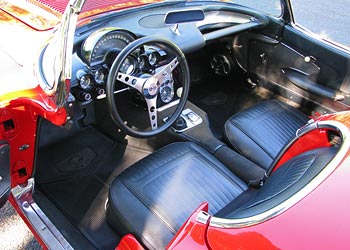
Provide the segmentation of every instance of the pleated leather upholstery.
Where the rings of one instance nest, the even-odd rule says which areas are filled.
[[[240,218],[252,216],[271,209],[287,199],[299,191],[316,176],[326,166],[336,153],[338,149],[337,147],[325,147],[308,151],[293,158],[284,164],[274,172],[272,174],[258,191],[254,195],[251,199],[234,211],[231,210],[227,215],[222,215],[226,218]]]
[[[181,226],[200,204],[205,201],[209,202],[209,214],[230,219],[248,217],[267,211],[271,209],[287,199],[297,192],[315,177],[327,164],[337,152],[337,147],[321,148],[309,151],[295,157],[285,163],[271,175],[260,189],[249,188],[240,179],[230,172],[219,162],[204,150],[195,144],[182,142],[172,144],[154,153],[130,167],[113,181],[110,187],[109,198],[109,204],[107,208],[107,221],[123,235],[129,233],[133,234],[149,249],[164,249],[174,236]]]
[[[225,124],[225,135],[230,144],[240,153],[265,169],[267,169],[279,152],[288,141],[295,136],[297,129],[306,124],[309,119],[310,118],[297,109],[292,107],[277,100],[268,100],[260,103],[231,117]]]
[[[115,179],[111,184],[109,196],[109,205],[107,211],[107,217],[110,224],[122,233],[134,233],[149,249],[163,249],[186,220],[202,202],[209,202],[209,212],[213,215],[247,189],[247,185],[226,168],[223,164],[203,149],[192,143],[186,143],[182,142],[169,145],[159,150],[132,166]]]

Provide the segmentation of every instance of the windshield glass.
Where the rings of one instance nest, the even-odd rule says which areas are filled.
[[[282,9],[280,0],[232,0],[228,2],[230,2],[249,7],[250,8],[256,9],[271,15],[277,17],[281,16],[282,12]]]
[[[281,16],[282,13],[281,2],[280,0],[203,0],[186,0],[188,1],[180,0],[167,0],[163,1],[159,0],[138,0],[134,1],[126,0],[112,0],[108,1],[102,0],[87,0],[83,8],[80,18],[97,14],[101,13],[105,11],[112,10],[124,9],[130,7],[134,7],[142,5],[158,3],[165,2],[201,2],[205,5],[205,2],[217,2],[237,4],[261,11],[267,14],[277,17]]]

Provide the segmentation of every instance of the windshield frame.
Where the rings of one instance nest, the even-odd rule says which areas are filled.
[[[61,22],[55,30],[53,35],[44,49],[41,59],[45,59],[45,56],[52,60],[53,60],[53,67],[46,67],[41,68],[42,72],[38,78],[42,78],[39,83],[46,94],[54,97],[54,101],[58,108],[62,107],[64,105],[69,93],[71,75],[72,65],[72,56],[74,40],[74,36],[79,13],[80,13],[86,0],[70,0],[62,17]]]

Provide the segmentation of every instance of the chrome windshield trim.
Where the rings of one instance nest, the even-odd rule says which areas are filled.
[[[222,218],[212,217],[210,222],[210,226],[214,227],[223,228],[240,228],[244,227],[251,226],[264,222],[282,213],[292,207],[309,194],[318,186],[337,168],[349,151],[350,147],[350,133],[349,129],[343,124],[337,121],[319,121],[316,126],[312,126],[315,128],[328,128],[336,130],[339,132],[342,139],[342,144],[339,149],[336,155],[318,175],[303,188],[295,194],[288,199],[276,206],[271,209],[261,213],[254,216],[244,218],[234,219],[226,219]]]
[[[32,195],[34,188],[34,178],[30,178],[25,186],[17,186],[12,189],[11,192],[19,208],[23,213],[32,227],[40,237],[48,248],[48,249],[67,250],[73,250],[73,247],[68,243],[64,237],[60,232],[34,201]]]
[[[57,50],[54,55],[54,64],[52,69],[53,71],[53,78],[50,83],[46,84],[42,84],[42,81],[40,82],[43,89],[48,95],[55,97],[56,106],[61,107],[64,105],[69,93],[69,84],[71,77],[73,48],[75,31],[79,14],[85,1],[86,0],[70,0],[62,17],[61,22],[56,31],[51,41],[53,47]]]

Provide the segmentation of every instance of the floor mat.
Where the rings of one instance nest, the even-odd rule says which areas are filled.
[[[72,138],[56,144],[39,151],[36,178],[38,187],[47,197],[82,233],[97,249],[114,249],[119,241],[119,237],[114,230],[110,228],[106,221],[105,212],[105,205],[107,198],[109,185],[112,180],[126,168],[138,160],[149,154],[149,151],[132,146],[127,146],[127,143],[116,143],[110,140],[91,127],[80,132]]]
[[[74,176],[77,174],[91,175],[95,170],[99,168],[109,154],[113,151],[115,145],[113,141],[104,136],[93,128],[87,128],[83,130],[63,141],[46,147],[40,150],[38,159],[36,179],[37,182],[42,183],[63,180],[69,177]]]

